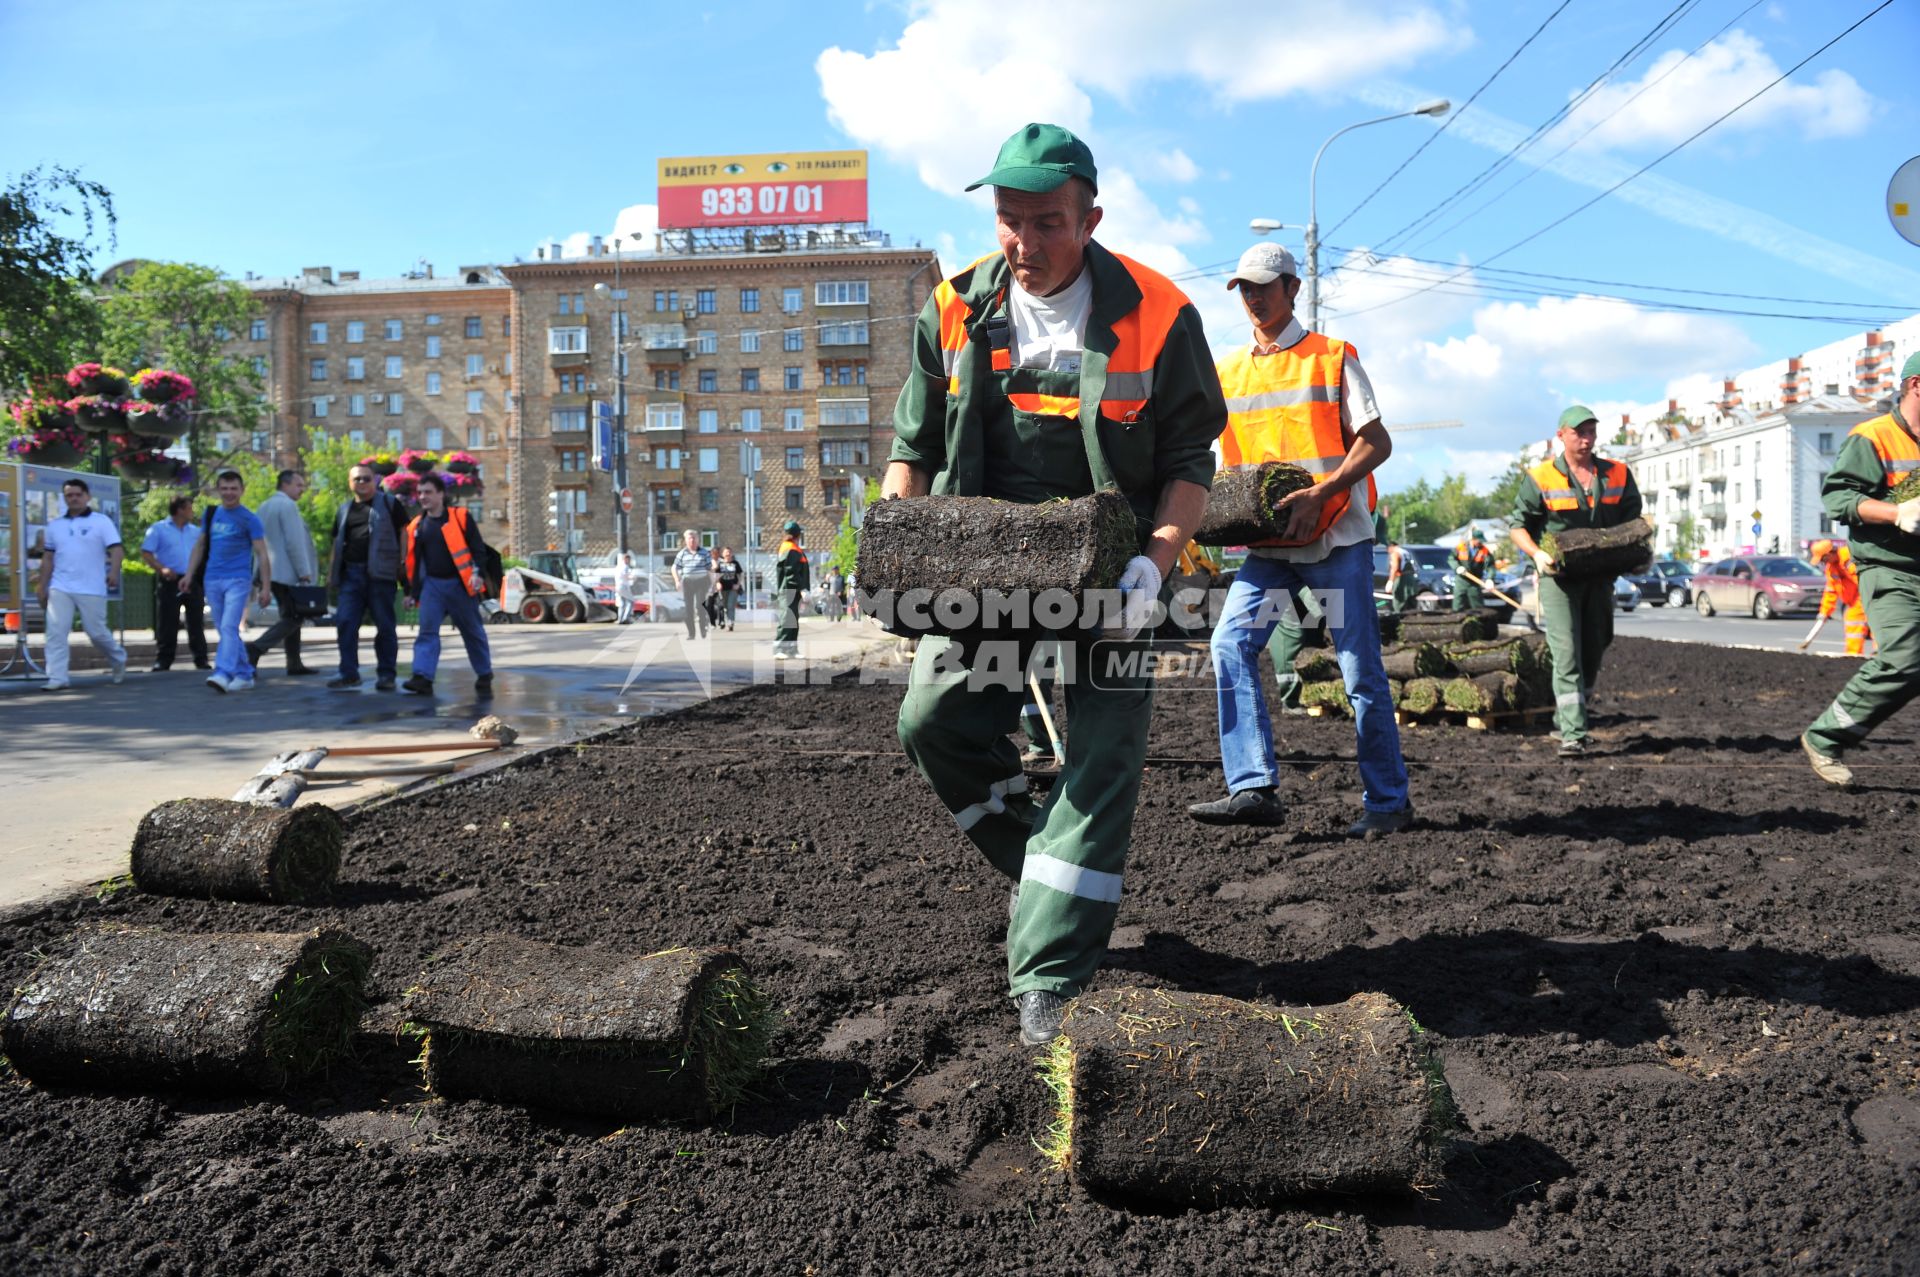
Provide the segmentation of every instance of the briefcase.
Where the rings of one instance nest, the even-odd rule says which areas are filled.
[[[286,587],[290,598],[292,618],[302,620],[316,619],[325,616],[329,609],[327,589],[320,585],[293,585]]]

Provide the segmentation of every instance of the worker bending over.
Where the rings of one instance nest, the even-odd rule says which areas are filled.
[[[1815,565],[1823,568],[1825,579],[1822,601],[1812,630],[1797,646],[1804,651],[1823,627],[1828,617],[1837,610],[1842,612],[1845,635],[1845,652],[1849,655],[1864,655],[1871,632],[1859,591],[1859,579],[1848,545],[1823,538],[1812,543],[1808,556]]]

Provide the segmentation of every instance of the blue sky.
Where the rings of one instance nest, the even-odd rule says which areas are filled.
[[[1485,476],[1574,398],[1598,405],[1653,400],[1686,375],[1728,373],[1920,310],[1920,250],[1895,235],[1883,209],[1887,177],[1920,148],[1910,51],[1920,46],[1920,0],[1898,0],[1802,69],[1637,180],[1523,246],[1496,256],[1692,134],[1875,7],[1868,0],[1382,0],[1365,8],[1309,3],[1036,3],[1011,9],[947,0],[911,4],[521,5],[496,2],[153,3],[0,0],[0,174],[50,161],[75,166],[113,190],[121,219],[116,257],[143,255],[276,275],[319,262],[375,275],[530,255],[535,243],[650,224],[656,156],[861,147],[872,152],[871,219],[901,243],[926,242],[957,266],[991,246],[985,198],[960,194],[1011,129],[1036,118],[1082,130],[1102,167],[1103,241],[1181,278],[1221,345],[1245,332],[1223,278],[1256,217],[1275,217],[1298,253],[1313,151],[1337,128],[1443,95],[1459,106],[1511,56],[1514,60],[1444,132],[1422,117],[1361,129],[1333,143],[1320,170],[1319,207],[1329,277],[1322,328],[1359,345],[1389,422],[1460,418],[1464,429],[1404,435],[1386,485],[1455,467]],[[1472,195],[1419,220],[1599,79],[1569,115]],[[1652,285],[1789,299],[1767,302],[1650,291]],[[1680,313],[1661,300],[1792,317]],[[1359,201],[1428,138],[1432,143],[1357,213]]]

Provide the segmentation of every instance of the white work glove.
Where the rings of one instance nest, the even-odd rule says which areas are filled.
[[[1542,549],[1535,549],[1531,556],[1541,576],[1553,575],[1556,571],[1552,556]]]
[[[1896,507],[1896,523],[1901,531],[1911,534],[1920,533],[1920,496],[1900,503]]]
[[[1162,582],[1161,572],[1149,557],[1142,555],[1129,560],[1117,583],[1122,594],[1121,607],[1121,627],[1104,630],[1104,638],[1130,641],[1149,626]]]

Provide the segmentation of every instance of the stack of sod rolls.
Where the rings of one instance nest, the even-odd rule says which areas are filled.
[[[1234,467],[1215,473],[1205,513],[1194,539],[1203,545],[1248,545],[1280,539],[1286,531],[1287,517],[1278,511],[1283,498],[1313,485],[1313,475],[1299,466],[1279,461]]]

